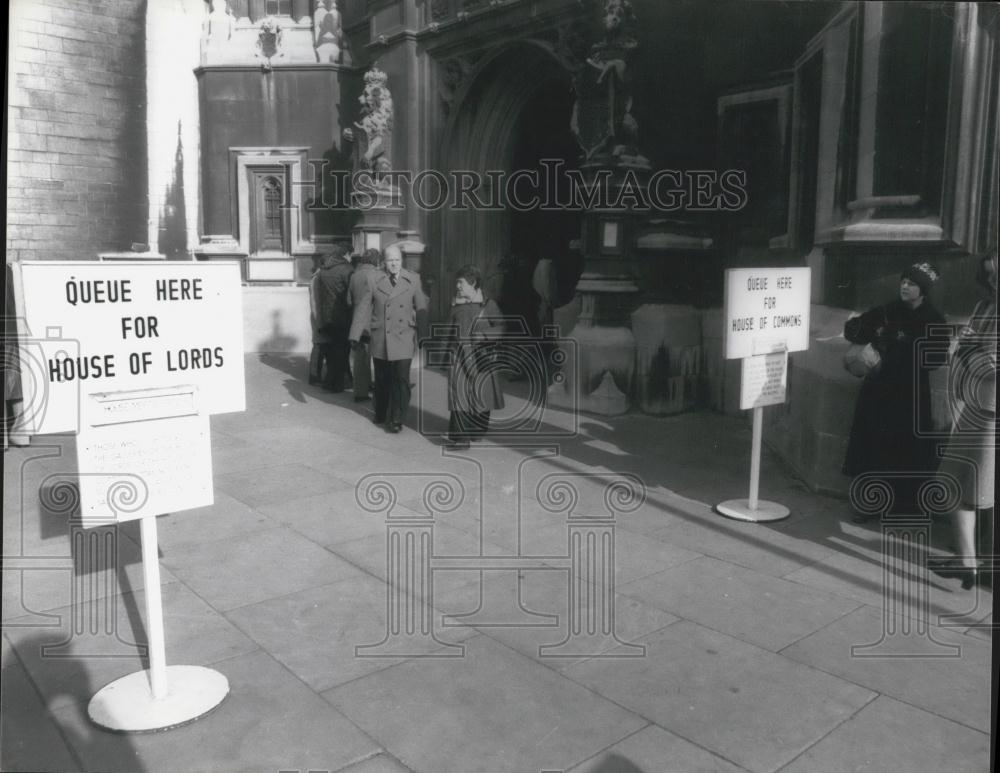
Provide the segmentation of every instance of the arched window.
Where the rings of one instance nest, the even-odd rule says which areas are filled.
[[[256,188],[255,204],[254,242],[255,252],[262,251],[285,251],[286,213],[284,207],[284,181],[273,175],[258,176]]]

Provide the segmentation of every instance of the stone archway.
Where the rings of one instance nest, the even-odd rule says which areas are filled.
[[[484,175],[489,170],[511,171],[519,146],[518,137],[532,117],[525,112],[538,103],[539,95],[548,89],[564,89],[567,95],[571,93],[572,84],[569,69],[547,42],[529,39],[506,44],[480,61],[456,97],[439,153],[440,169],[446,173],[467,169]],[[438,318],[446,317],[450,298],[450,278],[460,265],[475,264],[488,277],[496,272],[499,261],[511,248],[511,213],[504,210],[479,211],[444,208],[439,213],[437,229],[441,251],[438,261],[439,290],[432,300]],[[567,99],[564,107],[567,132],[572,101]]]

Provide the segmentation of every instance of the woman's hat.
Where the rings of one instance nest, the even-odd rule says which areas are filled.
[[[932,286],[939,279],[939,273],[937,269],[927,262],[922,262],[913,264],[904,270],[901,275],[901,279],[907,279],[920,287],[922,294],[926,296]]]

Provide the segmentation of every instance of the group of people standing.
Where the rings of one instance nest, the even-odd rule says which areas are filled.
[[[351,384],[356,402],[367,401],[374,392],[374,421],[394,434],[402,430],[411,397],[410,371],[412,362],[428,333],[428,300],[423,291],[419,275],[402,267],[402,253],[392,244],[382,253],[372,248],[349,259],[347,249],[337,244],[323,257],[310,285],[314,344],[309,381],[335,393],[343,392]],[[489,428],[491,412],[505,407],[498,373],[504,365],[497,344],[516,327],[515,336],[539,336],[540,325],[551,324],[555,297],[555,275],[551,259],[532,264],[516,260],[520,273],[507,266],[503,283],[494,282],[493,293],[507,296],[507,315],[490,293],[478,267],[464,266],[456,272],[448,341],[450,355],[448,395],[449,425],[443,440],[449,447],[462,448],[483,438]],[[525,298],[532,307],[521,307]],[[532,290],[538,303],[531,302]],[[509,368],[512,380],[518,376]]]
[[[310,382],[320,382],[327,391],[342,392],[351,378],[355,402],[370,400],[370,390],[374,391],[375,423],[394,433],[401,431],[410,401],[410,366],[427,329],[427,301],[418,275],[402,267],[402,252],[392,245],[383,254],[372,248],[349,261],[346,248],[336,245],[324,256],[311,284],[315,355],[311,361]]]
[[[961,578],[964,589],[976,585],[978,568],[976,537],[977,513],[982,516],[983,531],[992,530],[996,431],[997,293],[997,254],[993,252],[980,257],[977,280],[987,295],[974,309],[967,325],[953,338],[940,335],[947,321],[931,302],[931,290],[940,275],[928,262],[915,263],[901,273],[898,297],[847,321],[843,334],[850,343],[872,346],[879,356],[861,387],[855,410],[844,468],[845,475],[885,479],[894,498],[887,515],[921,513],[930,501],[920,502],[922,488],[937,475],[945,486],[958,485],[961,503],[950,513],[958,558],[942,567],[939,574]],[[948,393],[953,422],[948,444],[941,443],[932,428],[930,371],[950,361]],[[867,519],[859,514],[856,523]]]

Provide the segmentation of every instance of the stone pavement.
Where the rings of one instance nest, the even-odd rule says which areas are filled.
[[[636,414],[608,419],[546,409],[537,434],[446,453],[435,438],[446,426],[443,375],[422,369],[408,427],[396,436],[370,424],[370,406],[305,385],[301,357],[247,357],[247,411],[212,417],[215,505],[158,519],[168,664],[209,665],[229,678],[231,693],[218,709],[195,723],[160,734],[124,735],[102,731],[87,721],[86,702],[103,684],[143,667],[132,643],[145,641],[142,576],[136,523],[113,530],[117,567],[74,565],[58,479],[75,468],[73,440],[45,438],[5,454],[2,761],[3,771],[315,771],[457,773],[772,771],[984,771],[988,769],[992,596],[925,573],[921,560],[948,549],[946,525],[934,522],[927,551],[910,538],[929,527],[919,524],[885,543],[879,525],[854,526],[846,502],[810,494],[765,452],[760,494],[792,508],[792,517],[774,524],[741,523],[713,514],[714,503],[746,494],[750,438],[746,421],[703,412],[658,419]],[[533,416],[512,383],[507,416]]]

